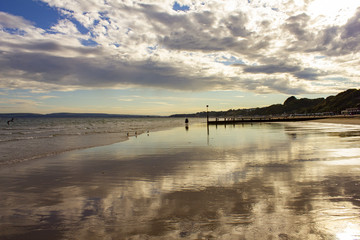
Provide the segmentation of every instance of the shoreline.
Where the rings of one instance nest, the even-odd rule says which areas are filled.
[[[131,137],[135,137],[147,133],[162,131],[176,127],[180,127],[183,126],[183,119],[174,119],[174,121],[162,122],[155,122],[141,126],[132,127],[126,131],[125,130],[114,133],[96,133],[80,135],[60,136],[49,138],[41,138],[27,139],[25,143],[21,140],[10,141],[1,143],[0,154],[0,168],[1,168],[41,158],[54,156],[66,152],[92,148],[110,145],[126,141]],[[192,123],[200,122],[193,119]]]
[[[356,125],[360,125],[360,115],[351,116],[337,115],[335,116],[314,117],[310,116],[301,117],[285,118],[276,118],[266,117],[250,118],[252,117],[245,118],[239,119],[241,118],[231,119],[231,118],[224,120],[211,120],[207,123],[210,125],[219,125],[233,124],[256,123],[261,123],[284,122],[306,122],[306,121],[323,123],[344,124]]]

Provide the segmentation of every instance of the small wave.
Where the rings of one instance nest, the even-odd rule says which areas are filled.
[[[18,137],[14,139],[16,140],[27,140],[34,139],[34,137],[32,136],[28,136],[30,137]]]
[[[74,133],[58,133],[50,135],[53,137],[70,136],[77,136],[86,135],[86,133],[76,132]]]
[[[2,135],[12,135],[14,133],[10,132],[2,132],[4,133],[0,133],[0,137]]]
[[[98,146],[102,146],[100,145],[91,145],[89,146],[84,146],[74,147],[66,149],[55,151],[39,154],[31,156],[28,156],[20,158],[8,160],[6,160],[2,162],[0,162],[0,168],[3,167],[11,166],[15,164],[26,162],[31,160],[49,157],[61,154],[67,152],[73,151],[90,148]]]
[[[31,132],[27,131],[25,132],[19,132],[19,134],[25,135],[32,134],[35,132]]]
[[[28,140],[41,139],[52,138],[55,136],[51,135],[48,135],[44,136],[38,136],[34,137],[36,136],[22,137],[18,137],[7,139],[0,139],[0,142],[4,143],[6,142],[10,142],[21,141]]]
[[[2,162],[0,162],[0,167],[4,167],[13,165],[19,163],[27,162],[28,161],[45,157],[49,157],[61,153],[52,152],[54,153],[48,153],[41,155],[39,155],[23,158],[9,160]]]

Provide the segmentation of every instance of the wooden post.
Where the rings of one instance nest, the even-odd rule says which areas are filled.
[[[209,118],[208,109],[209,105],[206,105],[207,111],[207,124],[209,124]]]

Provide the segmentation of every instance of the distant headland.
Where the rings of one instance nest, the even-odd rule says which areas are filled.
[[[309,99],[305,98],[297,99],[294,95],[286,99],[283,104],[276,104],[265,107],[252,108],[246,109],[232,109],[225,111],[208,111],[209,117],[225,117],[229,118],[237,116],[258,116],[281,115],[292,115],[297,114],[302,115],[321,114],[338,115],[347,109],[356,109],[360,114],[360,90],[356,89],[349,89],[334,96],[330,96],[326,98]],[[191,114],[175,114],[170,117],[207,117],[207,112],[205,111]]]
[[[139,118],[156,117],[160,117],[162,116],[148,115],[136,115],[116,114],[95,113],[57,113],[45,114],[25,113],[5,113],[1,114],[0,112],[0,117],[7,118],[38,118],[42,117],[51,118]]]

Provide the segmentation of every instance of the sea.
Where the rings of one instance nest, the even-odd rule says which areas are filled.
[[[31,118],[17,118],[13,121],[8,123],[9,118],[0,118],[0,166],[29,160],[61,153],[72,150],[105,145],[126,140],[129,137],[139,135],[146,132],[155,131],[183,125],[185,120],[181,118],[92,118],[88,117],[82,118],[73,117],[69,118],[57,118],[33,117]],[[202,119],[193,119],[194,122],[205,121]]]
[[[27,136],[46,140],[50,145],[52,141],[66,145],[74,135],[83,142],[90,136],[96,136],[97,142],[103,142],[105,136],[114,132],[125,135],[127,140],[104,145],[64,151],[50,155],[7,164],[0,167],[0,239],[87,239],[246,239],[328,239],[333,240],[360,239],[360,125],[355,125],[303,122],[208,125],[201,119],[190,119],[190,123],[186,125],[183,119],[141,119],[137,121],[129,119],[50,119],[41,124],[28,119],[27,128],[19,122],[10,127],[6,125],[2,131],[11,133],[5,143],[29,146],[31,140],[19,138]],[[145,130],[151,125],[161,126],[157,132]],[[143,134],[134,134],[138,130],[143,129]],[[131,126],[132,136],[126,136]]]

